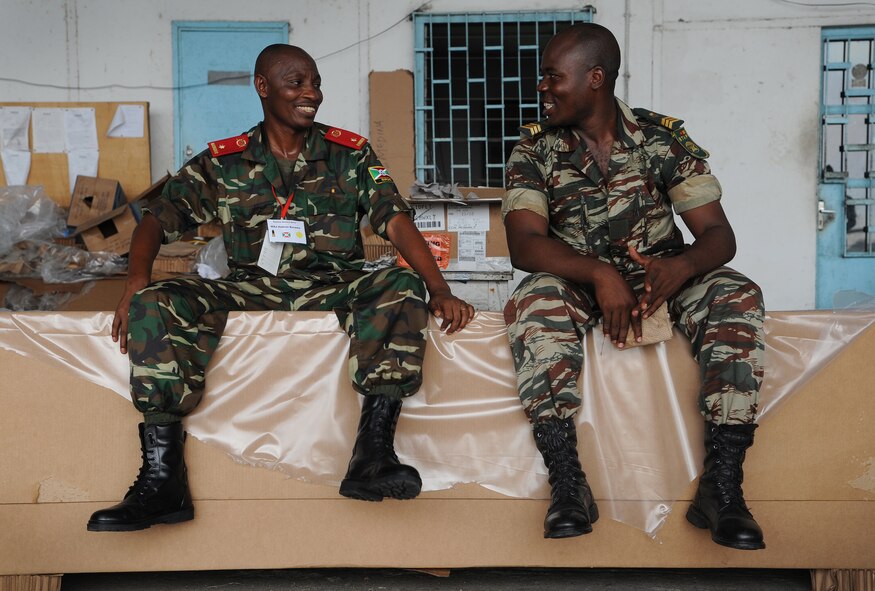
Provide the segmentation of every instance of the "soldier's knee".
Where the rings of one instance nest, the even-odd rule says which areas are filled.
[[[387,278],[393,290],[413,294],[421,299],[425,298],[426,291],[424,283],[420,275],[413,270],[403,267],[394,267],[389,270]]]
[[[735,310],[749,313],[764,314],[764,303],[763,292],[759,285],[742,274],[735,275],[723,278],[717,283],[714,300],[719,301],[731,306]]]
[[[562,300],[566,299],[567,290],[563,280],[556,276],[546,273],[532,273],[523,279],[508,300],[504,309],[505,320],[508,325],[515,320],[535,303],[547,300]]]

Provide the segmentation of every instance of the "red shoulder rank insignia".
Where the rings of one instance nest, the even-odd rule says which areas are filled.
[[[360,149],[367,141],[367,139],[357,134],[338,128],[330,128],[325,135],[325,139],[332,142],[348,147],[356,149]]]
[[[241,152],[247,147],[249,140],[248,135],[244,133],[244,134],[226,139],[214,141],[208,144],[211,155],[215,157]]]

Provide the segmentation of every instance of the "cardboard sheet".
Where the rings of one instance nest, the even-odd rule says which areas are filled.
[[[358,418],[359,398],[348,383],[346,368],[348,341],[332,313],[233,313],[209,371],[207,393],[201,406],[185,420],[188,431],[196,438],[221,449],[241,461],[274,469],[307,481],[336,485],[344,475]],[[689,344],[679,333],[669,342],[622,352],[614,351],[597,331],[585,339],[588,362],[583,376],[584,406],[578,417],[581,458],[604,515],[653,534],[671,511],[671,501],[682,497],[701,467],[702,421],[696,409],[699,370],[689,355]],[[460,483],[473,483],[515,498],[547,498],[546,472],[532,440],[530,428],[519,405],[504,323],[499,313],[479,313],[470,326],[456,335],[444,335],[432,324],[426,358],[424,387],[404,405],[396,439],[398,455],[421,470],[425,491],[443,490]],[[43,313],[0,313],[0,347],[35,359],[41,358],[127,398],[128,363],[110,339],[111,313]],[[772,315],[767,322],[769,360],[760,417],[768,415],[847,344],[875,321],[872,313],[799,312]],[[290,346],[298,352],[290,364]]]

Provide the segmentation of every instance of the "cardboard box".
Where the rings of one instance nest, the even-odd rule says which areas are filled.
[[[370,134],[369,141],[377,155],[392,177],[401,195],[407,195],[415,179],[413,88],[413,74],[402,69],[391,72],[371,72],[369,76],[370,106]]]
[[[411,71],[397,70],[390,72],[371,72],[369,76],[370,92],[370,142],[393,178],[401,195],[406,196],[415,179],[415,146],[413,102],[413,77]],[[503,223],[500,214],[504,189],[500,187],[458,187],[466,199],[471,192],[475,193],[482,203],[489,202],[489,230],[485,237],[487,257],[509,257]],[[458,258],[458,237],[455,232],[450,232],[452,236],[451,259]],[[374,241],[369,253],[376,255],[381,251],[377,248],[384,245]],[[435,203],[440,206],[441,200],[411,200],[410,203]],[[446,231],[436,228],[430,228],[425,230]]]
[[[67,219],[67,225],[76,228],[102,217],[125,204],[126,200],[120,184],[117,180],[83,176],[79,175],[76,180]]]
[[[76,228],[76,234],[80,235],[87,249],[92,252],[110,252],[121,255],[128,254],[133,233],[139,221],[139,211],[135,204],[125,204],[99,217],[92,219]]]
[[[485,215],[480,218],[487,220],[488,230],[482,231],[486,257],[509,257],[505,230],[501,214],[501,200],[494,197],[490,197],[468,201],[465,206],[439,199],[411,199],[407,201],[414,207],[430,209],[429,215],[438,217],[443,223],[443,229],[435,228],[435,231],[447,232],[451,237],[450,260],[459,260],[459,232],[449,230],[450,219],[449,212],[450,208],[464,209],[470,207],[472,211],[477,210],[485,211]],[[490,189],[486,194],[493,194],[499,190],[503,195],[503,190]],[[423,232],[432,230],[433,228],[421,228]],[[465,191],[470,189],[463,188],[463,194],[468,195]],[[479,188],[471,190],[483,190]]]

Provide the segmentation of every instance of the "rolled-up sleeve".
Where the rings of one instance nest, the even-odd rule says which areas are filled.
[[[505,181],[506,190],[502,205],[502,219],[510,212],[517,210],[529,210],[549,220],[548,199],[543,162],[533,148],[533,144],[528,140],[523,140],[515,146],[507,163]]]
[[[709,174],[689,178],[669,189],[668,194],[676,212],[680,214],[695,208],[722,199],[722,189],[717,178]]]

